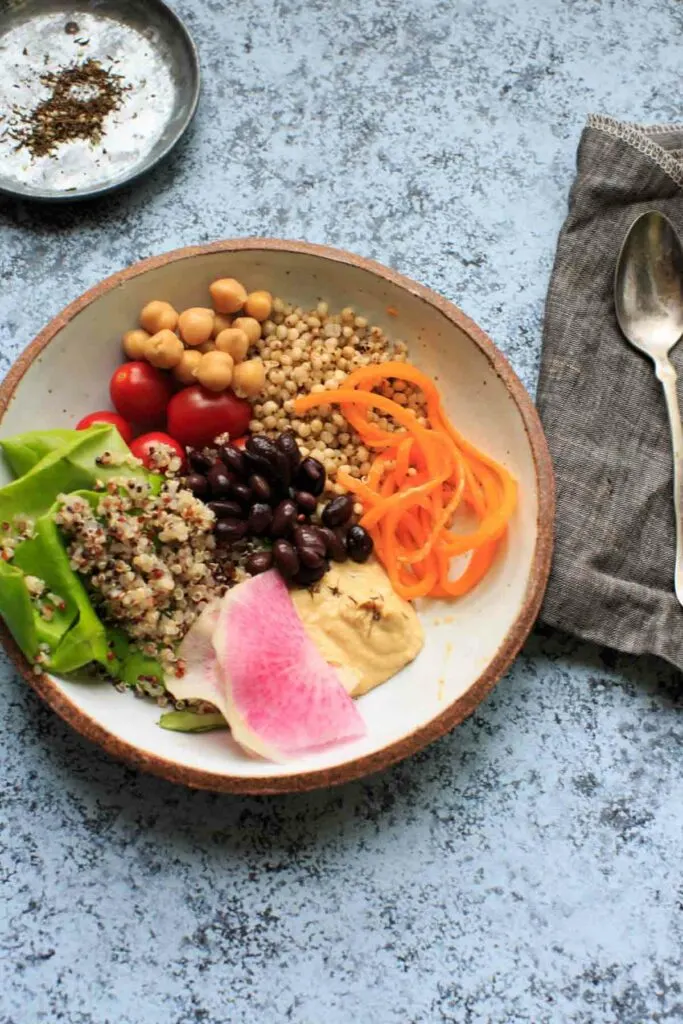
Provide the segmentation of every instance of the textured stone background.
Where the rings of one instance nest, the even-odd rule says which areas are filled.
[[[114,764],[63,726],[3,664],[2,719],[0,1024],[192,1024],[508,1022],[607,1024],[683,1020],[680,966],[683,912],[681,873],[683,741],[680,677],[652,660],[618,658],[553,633],[536,632],[515,667],[470,722],[423,754],[379,777],[337,791],[282,799],[236,799],[186,792]],[[657,122],[677,119],[682,67],[682,0],[236,0],[176,0],[198,43],[205,76],[200,112],[191,135],[169,163],[134,189],[90,206],[53,211],[7,202],[0,206],[0,370],[68,300],[116,268],[163,249],[222,236],[266,234],[337,244],[386,262],[454,298],[490,332],[532,390],[537,372],[543,299],[585,115],[590,111]]]

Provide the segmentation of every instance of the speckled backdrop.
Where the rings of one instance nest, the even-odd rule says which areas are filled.
[[[605,1022],[681,1021],[683,750],[680,676],[653,660],[628,660],[541,630],[531,638],[514,669],[467,724],[419,756],[387,773],[337,791],[279,799],[238,799],[186,792],[113,763],[56,719],[2,663],[2,909],[0,1023],[95,1024],[315,1024],[465,1022]],[[60,307],[116,268],[164,249],[223,236],[268,234],[336,244],[386,262],[453,298],[491,333],[531,390],[535,386],[544,295],[584,117],[590,110],[654,122],[680,116],[683,2],[676,0],[176,0],[201,50],[205,85],[195,128],[172,160],[133,190],[90,206],[53,211],[7,202],[0,206],[0,370]]]

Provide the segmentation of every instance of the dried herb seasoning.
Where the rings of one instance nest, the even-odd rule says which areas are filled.
[[[124,84],[123,77],[102,66],[98,60],[91,58],[84,62],[41,75],[41,82],[51,89],[50,95],[30,111],[13,110],[15,120],[8,133],[17,143],[17,149],[26,148],[35,157],[50,155],[63,143],[84,139],[94,144],[101,142],[105,118],[121,107],[125,94],[131,87]]]

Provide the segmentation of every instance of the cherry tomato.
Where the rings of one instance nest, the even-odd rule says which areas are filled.
[[[226,432],[232,437],[240,437],[247,431],[252,415],[252,406],[248,401],[239,398],[229,389],[222,392],[212,392],[199,385],[192,385],[175,394],[169,403],[167,412],[169,432],[185,446],[202,447],[212,443],[216,437]]]
[[[133,455],[137,458],[141,459],[146,468],[154,470],[154,467],[152,458],[154,449],[158,446],[162,444],[172,448],[184,464],[185,460],[185,450],[176,440],[167,434],[159,431],[143,434],[137,438],[131,443],[130,448]]]
[[[172,379],[162,371],[143,361],[133,361],[124,364],[115,371],[110,381],[110,395],[115,408],[126,419],[134,423],[146,426],[156,425],[163,422],[167,406],[172,393]]]
[[[109,411],[103,410],[102,411],[94,412],[81,419],[76,426],[76,430],[85,430],[94,425],[105,424],[115,426],[125,443],[129,445],[133,439],[134,435],[134,430],[130,423],[117,413]]]

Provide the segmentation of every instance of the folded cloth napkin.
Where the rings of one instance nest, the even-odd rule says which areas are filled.
[[[655,653],[683,669],[683,611],[673,592],[674,548],[672,457],[664,398],[650,361],[633,349],[620,334],[614,313],[613,280],[617,257],[627,230],[638,215],[654,208],[668,216],[683,239],[683,124],[652,127],[623,123],[601,116],[591,116],[581,138],[576,179],[571,190],[568,216],[561,232],[547,300],[538,402],[549,443],[557,477],[556,548],[549,586],[541,615],[546,623],[630,654]],[[675,366],[683,373],[683,343],[671,355]]]

